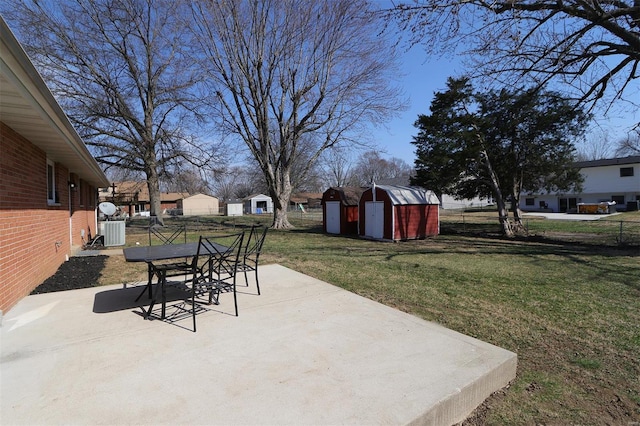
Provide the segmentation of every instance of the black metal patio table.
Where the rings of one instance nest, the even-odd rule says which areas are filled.
[[[125,248],[123,251],[126,262],[144,262],[149,263],[154,261],[193,257],[197,254],[198,246],[198,242],[193,243],[157,245],[153,246],[140,246]]]
[[[141,246],[131,247],[123,249],[124,258],[128,262],[145,262],[148,266],[148,281],[147,285],[137,300],[148,288],[151,300],[150,305],[144,316],[148,318],[151,313],[159,291],[159,284],[155,292],[152,291],[153,269],[153,262],[183,258],[192,258],[197,255],[199,243],[195,242],[194,243],[174,244],[170,244],[151,246]],[[216,243],[217,249],[221,252],[225,252],[227,247]]]

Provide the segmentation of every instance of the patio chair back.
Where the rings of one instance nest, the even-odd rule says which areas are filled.
[[[160,244],[171,244],[186,243],[187,234],[185,225],[181,225],[177,227],[164,227],[158,224],[149,226],[149,245],[154,245],[154,242]]]
[[[245,258],[249,257],[254,258],[259,256],[261,252],[263,244],[265,240],[268,229],[269,228],[265,226],[261,228],[260,226],[252,226],[249,236],[246,242],[244,253]]]
[[[232,277],[236,272],[239,261],[244,233],[235,233],[235,234],[216,236],[200,236],[199,243],[197,261],[200,275],[205,275],[209,278],[214,277]]]
[[[194,332],[196,329],[196,296],[209,292],[209,303],[219,304],[220,293],[233,292],[235,315],[238,316],[238,310],[236,292],[236,278],[244,236],[244,232],[235,234],[209,237],[203,236],[199,237],[199,244],[197,254],[192,263],[192,299]]]
[[[259,226],[252,226],[250,233],[245,246],[242,261],[239,267],[244,273],[246,286],[249,286],[248,282],[247,271],[255,271],[255,276],[258,295],[260,295],[260,290],[258,278],[258,269],[259,259],[268,229],[265,225],[261,230]]]

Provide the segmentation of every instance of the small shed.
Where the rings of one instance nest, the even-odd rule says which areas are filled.
[[[356,187],[330,187],[322,194],[323,224],[323,231],[330,234],[354,235],[358,235],[358,205],[364,188]]]
[[[244,209],[245,213],[250,214],[256,214],[273,213],[273,203],[272,198],[263,194],[255,194],[247,197],[243,199],[244,205]]]
[[[196,195],[189,196],[177,201],[177,208],[182,210],[182,216],[191,216],[214,215],[219,214],[219,200],[215,197],[204,194],[194,194]]]
[[[367,238],[394,241],[402,240],[419,239],[439,234],[440,227],[439,220],[439,200],[434,192],[417,187],[382,185],[376,185],[364,191],[359,201],[359,235]]]
[[[242,216],[243,214],[243,201],[238,199],[237,199],[227,202],[226,207],[226,216]]]

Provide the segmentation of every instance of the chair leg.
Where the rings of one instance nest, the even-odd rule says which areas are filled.
[[[219,305],[219,301],[220,289],[218,289],[212,288],[209,294],[209,305],[213,304],[212,303],[216,305]],[[214,295],[215,292],[215,297]]]
[[[235,284],[234,282],[233,294],[234,298],[235,316],[238,316],[238,311],[237,300],[236,293]]]
[[[195,294],[195,282],[192,286],[192,301],[191,299],[192,307],[193,324],[193,328],[194,334],[196,331],[196,313]]]
[[[161,319],[165,320],[166,312],[166,288],[165,284],[166,280],[166,275],[162,273],[162,277],[160,281],[161,288],[162,294],[161,292],[162,298],[162,304]]]
[[[257,291],[258,295],[262,294],[260,292],[260,290],[258,276],[258,266],[256,263],[255,271],[255,275]]]
[[[246,267],[243,272],[244,272],[245,282],[246,286],[249,287],[247,272]]]

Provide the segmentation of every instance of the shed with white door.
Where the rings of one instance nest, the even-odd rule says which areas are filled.
[[[331,187],[324,192],[322,197],[323,221],[323,231],[330,234],[353,235],[358,235],[358,220],[359,202],[364,188],[358,187]]]
[[[244,207],[244,212],[247,214],[258,214],[273,213],[274,211],[272,198],[266,195],[262,194],[253,194],[243,199]]]
[[[439,234],[440,229],[439,216],[439,200],[433,191],[417,187],[382,185],[375,185],[362,193],[359,204],[359,235],[366,238],[394,241],[404,240],[421,239]]]

